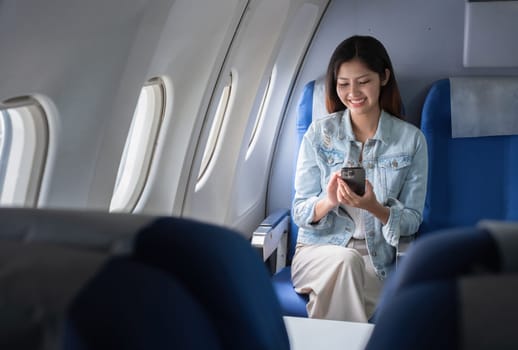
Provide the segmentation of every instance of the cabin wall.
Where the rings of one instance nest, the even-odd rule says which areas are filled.
[[[2,53],[0,68],[0,100],[28,94],[39,94],[50,100],[55,107],[51,116],[56,125],[52,137],[56,145],[54,164],[49,164],[45,175],[41,206],[71,208],[107,208],[115,180],[118,165],[133,112],[157,40],[161,31],[161,25],[172,3],[166,0],[154,1],[140,0],[116,1],[92,0],[87,1],[67,0],[31,1],[5,0],[0,3],[0,45]]]
[[[295,160],[297,151],[294,146],[296,142],[295,126],[296,106],[304,84],[324,74],[330,57],[335,47],[344,39],[354,34],[371,35],[379,39],[385,46],[391,57],[400,89],[408,120],[416,125],[420,124],[420,113],[426,92],[434,81],[452,76],[495,75],[518,75],[518,68],[479,67],[475,68],[467,68],[463,66],[465,11],[466,2],[462,0],[374,0],[370,1],[352,0],[333,0],[328,8],[309,50],[286,112],[283,127],[280,133],[272,170],[268,193],[267,206],[269,212],[279,208],[287,208],[291,206]],[[514,29],[518,34],[518,22],[514,22]],[[498,24],[498,17],[489,20]]]
[[[171,6],[163,23],[157,23],[160,27],[157,43],[151,53],[151,60],[144,73],[146,78],[138,86],[139,90],[144,81],[153,77],[161,77],[167,82],[168,94],[166,98],[166,110],[148,180],[142,196],[137,205],[136,212],[169,215],[181,215],[183,199],[194,152],[208,103],[217,80],[230,42],[244,10],[247,2],[243,0],[208,1],[176,0]],[[110,200],[113,182],[106,181],[108,175],[99,176],[93,189],[98,197],[97,203],[107,205]],[[104,157],[104,163],[98,169],[108,169],[113,163],[117,167],[120,160],[120,154],[116,157]],[[107,133],[106,143],[120,142],[120,136],[111,141],[108,136],[113,134],[116,125],[112,123],[112,132]],[[102,186],[107,190],[101,191]],[[111,175],[116,174],[116,169]]]
[[[197,143],[190,171],[183,174],[188,175],[187,186],[179,185],[177,192],[184,191],[183,201],[175,199],[175,203],[183,203],[180,215],[232,227],[249,237],[265,215],[265,202],[270,163],[284,109],[301,61],[328,0],[293,0],[289,1],[261,0],[250,1],[230,46],[204,117],[199,137],[193,136],[191,143]],[[230,95],[216,146],[208,167],[202,170],[202,159],[223,90],[225,86],[230,86]]]

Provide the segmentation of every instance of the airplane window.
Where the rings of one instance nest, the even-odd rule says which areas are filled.
[[[269,95],[270,84],[272,80],[272,76],[270,76],[267,83],[265,88],[257,115],[255,121],[248,146],[246,157],[247,159],[254,147],[257,135],[263,120],[265,107],[266,105],[266,101]],[[275,72],[275,67],[274,70]]]
[[[43,107],[33,96],[22,96],[6,100],[0,104],[0,205],[7,206],[36,207],[38,200],[43,173],[47,157],[49,141],[49,127],[46,113]]]
[[[141,90],[126,141],[118,172],[114,191],[110,205],[109,211],[125,212],[129,212],[133,211],[139,200],[148,177],[149,171],[165,109],[165,85],[162,79],[158,78],[153,78],[148,81]]]
[[[223,89],[216,111],[212,125],[210,131],[209,137],[204,151],[201,165],[200,170],[198,177],[198,183],[203,177],[207,171],[211,160],[214,154],[218,140],[226,113],[230,98],[232,82],[232,75],[230,75],[230,82]]]

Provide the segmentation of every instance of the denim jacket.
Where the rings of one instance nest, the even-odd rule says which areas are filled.
[[[355,139],[352,129],[349,111],[345,110],[315,121],[310,126],[305,134],[300,147],[295,178],[295,195],[293,203],[293,220],[299,227],[297,242],[305,244],[332,244],[346,246],[355,230],[355,223],[347,212],[341,206],[334,209],[316,223],[313,223],[314,211],[317,201],[326,196],[326,188],[331,174],[345,166],[363,166],[366,171],[366,177],[372,184],[377,200],[390,209],[389,221],[385,225],[366,210],[364,216],[366,245],[372,262],[378,276],[383,279],[387,276],[395,259],[396,249],[400,236],[412,235],[417,231],[421,222],[426,191],[428,167],[427,145],[423,133],[413,125],[382,111],[377,130],[374,136],[366,141],[362,152],[362,144]],[[360,152],[364,153],[360,162]]]

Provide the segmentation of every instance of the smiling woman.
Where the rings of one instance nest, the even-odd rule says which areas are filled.
[[[307,309],[309,317],[361,322],[366,322],[373,314],[382,285],[382,280],[387,277],[395,260],[397,244],[401,236],[409,236],[416,233],[421,222],[427,178],[427,147],[423,134],[414,126],[391,114],[392,109],[399,113],[401,99],[390,59],[382,44],[375,38],[368,36],[353,36],[339,44],[330,59],[326,79],[326,102],[330,115],[312,123],[304,137],[300,148],[295,180],[294,221],[300,227],[292,267],[292,275],[295,291],[309,295]],[[357,195],[341,176],[340,168],[352,165],[365,169],[365,193]],[[385,174],[379,159],[405,155],[413,160],[392,176],[400,181],[382,182]],[[339,154],[340,163],[331,162],[316,156],[323,149]]]

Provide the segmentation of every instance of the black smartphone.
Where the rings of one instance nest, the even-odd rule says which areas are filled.
[[[341,170],[341,177],[354,192],[359,195],[363,196],[365,192],[365,169],[362,167],[343,167]]]

